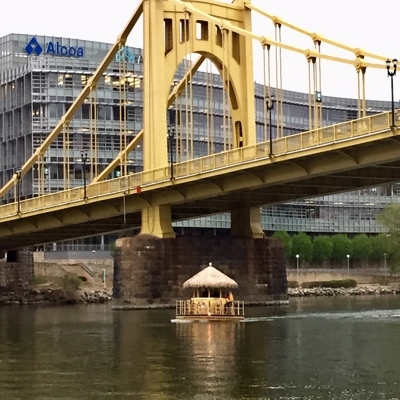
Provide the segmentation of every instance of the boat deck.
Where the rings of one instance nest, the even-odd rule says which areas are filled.
[[[176,305],[176,319],[205,320],[225,321],[230,320],[244,320],[244,301],[232,301],[222,298],[207,298],[193,298],[189,300],[177,300]]]

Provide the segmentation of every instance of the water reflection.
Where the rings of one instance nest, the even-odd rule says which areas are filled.
[[[187,384],[192,386],[197,395],[204,394],[230,393],[232,389],[232,383],[236,378],[236,368],[238,357],[238,344],[242,340],[245,327],[243,323],[237,322],[198,322],[194,323],[176,323],[176,336],[184,347],[187,349],[188,365],[187,376],[189,379]]]
[[[204,323],[170,323],[174,315],[172,310],[112,312],[109,306],[85,306],[56,308],[12,307],[0,307],[0,399],[72,399],[103,399],[197,400],[336,399],[398,399],[400,359],[397,354],[400,343],[399,329],[400,325],[399,299],[394,296],[390,298],[346,299],[308,299],[293,303],[287,308],[256,308],[247,310],[248,322]]]

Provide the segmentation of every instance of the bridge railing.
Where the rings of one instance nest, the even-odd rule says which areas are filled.
[[[391,128],[391,111],[363,118],[317,129],[273,140],[272,150],[275,157],[279,155],[287,154],[343,141],[387,130]],[[174,164],[174,175],[175,179],[217,170],[253,161],[261,160],[270,158],[270,146],[268,141],[256,144]],[[148,185],[169,181],[171,172],[170,167],[166,166],[156,169],[142,172],[87,185],[86,192],[88,198],[95,198],[122,192],[128,194],[130,190]],[[82,186],[74,189],[67,190],[4,205],[0,207],[0,220],[15,215],[64,205],[82,201],[84,196],[84,190]],[[396,120],[400,119],[400,110],[396,110]]]

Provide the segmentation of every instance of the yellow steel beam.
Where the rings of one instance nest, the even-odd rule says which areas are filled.
[[[118,51],[121,44],[125,44],[126,40],[142,13],[143,7],[143,2],[141,1],[130,19],[118,37],[116,42],[111,48],[104,59],[86,85],[57,125],[41,145],[35,152],[25,163],[21,168],[20,175],[14,174],[10,181],[3,186],[0,190],[0,198],[2,197],[16,184],[17,180],[22,178],[32,167],[38,160],[40,156],[43,156],[52,143],[63,129],[64,125],[70,122],[75,114],[81,106],[92,90],[97,84],[99,80],[103,75],[109,65],[113,60]]]
[[[203,19],[218,25],[221,30],[225,28],[236,33],[260,42],[263,46],[270,45],[301,54],[308,58],[319,58],[352,65],[358,68],[363,67],[386,68],[386,64],[376,64],[367,62],[359,58],[353,59],[348,59],[318,52],[312,49],[303,49],[280,42],[279,42],[267,37],[254,34],[254,33],[238,27],[226,20],[213,17],[190,4],[179,0],[168,0],[175,3],[181,7],[183,11],[186,11],[199,16]],[[347,50],[354,52],[354,49],[344,45]],[[384,57],[378,56],[378,59],[387,60]],[[303,33],[308,32],[298,28],[299,31]],[[254,6],[250,7],[249,3],[246,3],[246,7],[251,8]],[[370,53],[363,52],[364,55],[369,55]],[[333,41],[329,41],[330,45],[334,43]]]
[[[326,38],[319,34],[310,32],[295,25],[291,24],[280,18],[272,15],[257,7],[250,2],[245,1],[245,7],[264,16],[268,18],[275,24],[279,24],[287,27],[300,33],[310,37],[314,42],[318,41],[326,43],[338,48],[351,52],[357,57],[370,57],[381,61],[385,61],[389,58],[369,52],[359,48],[355,48],[333,40]],[[372,64],[366,63],[370,66],[376,68],[386,68],[386,64]]]
[[[93,179],[92,183],[94,183],[102,181],[120,164],[120,160],[125,158],[139,143],[143,137],[143,128],[133,140],[129,143],[125,149],[122,149],[118,156],[96,177]],[[185,75],[175,87],[169,96],[167,103],[167,107],[170,107],[174,101],[183,91],[190,78],[194,76],[198,69],[206,58],[204,56],[200,56]]]

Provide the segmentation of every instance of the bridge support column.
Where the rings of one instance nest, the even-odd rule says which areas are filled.
[[[232,210],[231,213],[231,228],[230,235],[234,236],[250,238],[264,238],[264,233],[261,226],[261,214],[260,207],[244,207],[244,208]]]
[[[270,305],[288,303],[286,270],[283,244],[281,240],[268,237],[257,239],[238,237],[200,236],[178,236],[174,239],[162,239],[149,235],[137,235],[137,236],[117,239],[115,243],[113,287],[113,309],[174,307],[176,299],[189,299],[192,294],[191,289],[183,289],[184,282],[212,262],[215,267],[236,281],[240,287],[233,292],[236,299],[244,300],[248,304]]]
[[[17,288],[26,284],[32,281],[34,277],[34,268],[33,251],[29,248],[26,248],[18,250],[11,250],[7,251],[7,259],[0,260],[0,286],[11,286]]]
[[[175,233],[172,227],[171,210],[171,205],[162,205],[148,208],[142,210],[142,219],[141,234],[149,234],[155,236],[159,238],[175,238]]]

